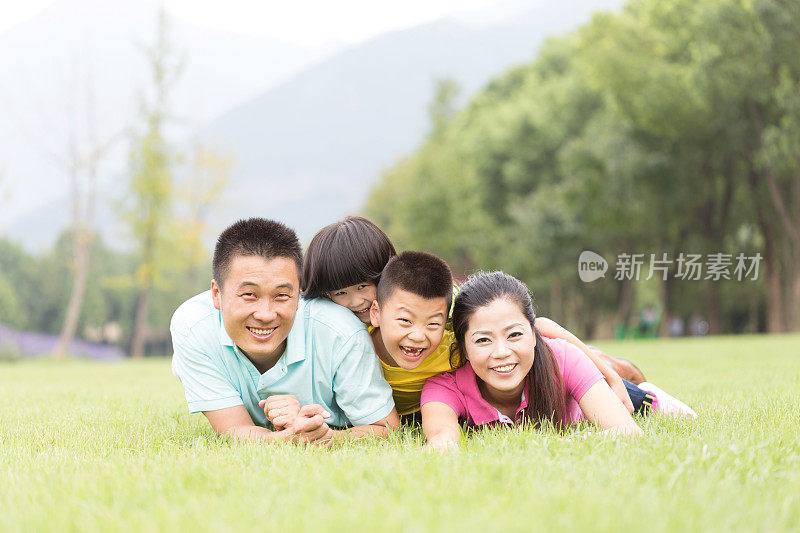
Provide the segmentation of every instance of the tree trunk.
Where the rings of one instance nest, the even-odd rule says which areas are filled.
[[[787,296],[784,300],[785,304],[785,309],[786,327],[787,331],[800,331],[800,247],[794,247],[793,252],[790,257],[789,266],[787,270],[785,283],[786,289],[784,292]]]
[[[709,331],[709,335],[719,335],[721,332],[721,309],[718,282],[708,281],[706,287],[707,307]]]
[[[86,228],[79,228],[74,235],[76,243],[75,249],[76,255],[72,288],[64,322],[61,330],[55,355],[58,360],[66,357],[69,347],[75,335],[82,308],[88,274],[90,250],[89,251],[90,240]]]
[[[786,307],[788,319],[787,324],[789,330],[794,331],[800,331],[800,243],[794,243],[793,251],[794,252],[789,275],[792,280],[786,284],[790,287],[787,292]],[[800,175],[795,177],[793,185],[794,207],[794,213],[800,213]]]
[[[138,359],[143,357],[145,353],[145,346],[147,338],[148,330],[147,318],[149,313],[149,309],[151,289],[148,285],[140,291],[138,300],[133,334],[131,346],[131,354],[132,358]]]
[[[661,282],[661,293],[662,311],[661,318],[658,330],[659,336],[666,338],[670,336],[669,325],[672,312],[672,307],[674,283],[674,279],[671,270],[666,279]]]
[[[764,259],[766,274],[767,333],[779,333],[785,331],[785,323],[783,311],[781,285],[779,271],[779,259],[775,245],[775,237],[769,224],[762,224],[761,230],[764,238],[764,250],[765,254]]]
[[[561,280],[556,276],[551,285],[550,298],[551,304],[549,314],[550,318],[558,323],[563,324],[564,317],[563,316],[563,285]]]
[[[617,323],[624,328],[627,328],[630,324],[633,307],[635,292],[635,288],[632,281],[627,279],[620,280],[618,291],[618,300]]]
[[[780,264],[775,242],[776,236],[765,205],[759,196],[759,189],[758,184],[759,176],[751,162],[751,170],[749,174],[749,183],[756,210],[758,226],[764,240],[764,256],[763,260],[766,279],[765,283],[766,289],[766,328],[768,333],[779,333],[785,331],[785,324],[783,310],[780,276]]]

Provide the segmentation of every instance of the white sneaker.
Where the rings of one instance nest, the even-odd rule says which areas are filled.
[[[697,419],[697,414],[689,406],[664,391],[655,385],[649,382],[643,382],[637,385],[641,389],[652,394],[655,398],[652,407],[653,410],[677,417],[682,417],[688,419]]]

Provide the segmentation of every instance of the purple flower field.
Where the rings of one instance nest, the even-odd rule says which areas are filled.
[[[18,331],[0,324],[0,352],[6,352],[16,354],[21,358],[30,359],[49,355],[55,350],[58,340],[57,336],[47,334],[24,331]],[[119,346],[102,344],[76,339],[71,342],[68,352],[70,357],[98,360],[119,360],[125,358],[125,353]]]

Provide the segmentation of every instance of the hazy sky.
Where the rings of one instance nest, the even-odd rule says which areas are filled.
[[[264,35],[287,42],[313,47],[329,42],[354,43],[390,30],[395,30],[427,22],[448,15],[508,3],[502,0],[404,0],[400,1],[378,0],[295,0],[289,1],[259,0],[165,0],[164,4],[173,15],[201,27],[211,27],[249,35]],[[0,0],[0,32],[35,15],[55,0]]]

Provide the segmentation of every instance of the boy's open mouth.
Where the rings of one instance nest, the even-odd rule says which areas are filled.
[[[260,340],[265,340],[269,339],[276,330],[278,326],[270,328],[258,328],[247,326],[246,327],[254,337]]]
[[[516,367],[517,367],[518,363],[510,363],[502,366],[492,367],[491,370],[499,374],[503,375],[512,373]]]
[[[424,348],[407,347],[401,345],[399,348],[404,358],[411,360],[418,360],[424,352]]]

